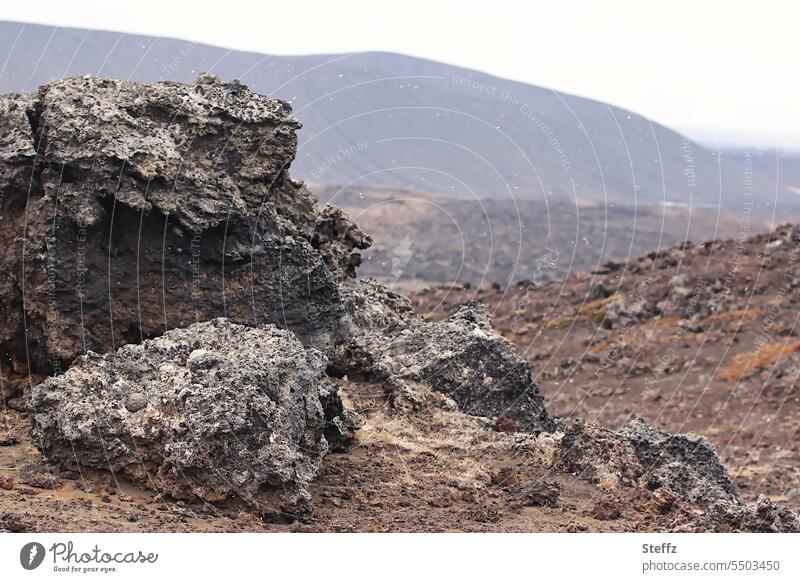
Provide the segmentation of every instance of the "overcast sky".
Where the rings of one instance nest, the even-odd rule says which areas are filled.
[[[338,53],[371,50],[394,51],[476,69],[500,76],[606,101],[633,110],[672,127],[706,139],[718,135],[721,142],[750,141],[763,145],[800,146],[799,3],[790,1],[688,1],[546,0],[470,2],[419,0],[387,2],[343,0],[313,1],[292,0],[248,2],[238,0],[181,2],[142,0],[119,2],[82,0],[0,0],[0,19],[175,37],[233,48],[276,54]]]

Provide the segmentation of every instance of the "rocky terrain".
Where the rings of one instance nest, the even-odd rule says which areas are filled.
[[[738,238],[680,245],[629,261],[605,264],[592,272],[577,272],[564,280],[539,284],[525,280],[509,287],[468,288],[448,286],[424,290],[413,297],[415,306],[433,321],[454,312],[463,301],[478,300],[486,305],[498,330],[514,342],[531,365],[550,412],[558,417],[581,417],[613,428],[639,416],[673,432],[691,431],[709,438],[745,499],[756,499],[762,492],[795,508],[800,507],[800,392],[797,387],[800,359],[800,331],[797,324],[800,277],[796,262],[800,256],[800,229],[784,225],[766,234],[752,235],[744,228]]]
[[[165,82],[149,85],[83,76],[54,81],[31,93],[0,98],[0,184],[2,191],[2,370],[3,425],[0,434],[0,531],[799,531],[797,513],[756,493],[774,486],[751,481],[744,493],[707,438],[669,427],[658,417],[600,424],[594,412],[579,420],[559,396],[543,397],[545,365],[529,366],[530,350],[518,348],[520,328],[503,337],[502,291],[479,292],[483,301],[451,301],[450,291],[432,290],[416,298],[425,318],[406,299],[374,281],[355,277],[369,238],[335,206],[321,206],[303,184],[289,177],[299,125],[288,104],[255,94],[241,84],[202,74],[193,85]],[[638,311],[610,284],[623,265],[608,265],[588,321],[609,332],[656,311],[678,317],[692,293],[679,292]],[[702,319],[726,306],[714,283],[702,289]],[[555,330],[580,318],[564,303],[562,313],[549,312],[545,328]],[[749,361],[735,360],[725,373],[760,374]],[[688,318],[687,333],[706,333],[704,320]],[[644,259],[669,269],[675,252]],[[794,248],[793,230],[768,249]]]

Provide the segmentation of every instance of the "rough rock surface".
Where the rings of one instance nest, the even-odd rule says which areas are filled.
[[[535,368],[535,378],[553,417],[590,418],[599,425],[615,428],[637,416],[655,420],[660,429],[677,433],[694,432],[708,437],[747,503],[755,503],[762,493],[800,510],[800,449],[795,428],[800,424],[800,392],[796,383],[800,369],[800,328],[796,323],[800,300],[800,226],[791,223],[756,233],[756,222],[751,233],[740,232],[733,240],[711,240],[698,244],[683,243],[618,263],[608,263],[591,272],[576,272],[559,282],[523,282],[499,289],[448,285],[422,291],[411,297],[417,311],[442,320],[471,298],[486,304],[498,330],[512,340]]]
[[[563,437],[560,441],[560,451],[557,462],[561,468],[606,489],[616,489],[621,486],[634,486],[638,484],[644,470],[630,442],[609,430],[582,420],[577,420],[568,424],[564,428]]]
[[[308,508],[310,497],[307,488],[329,447],[325,434],[346,435],[347,427],[335,389],[327,383],[324,373],[326,361],[321,352],[305,348],[292,333],[269,325],[251,329],[220,318],[167,332],[159,338],[121,347],[116,353],[103,356],[91,352],[81,358],[63,375],[49,379],[32,390],[33,443],[63,469],[97,468],[110,470],[145,486],[181,498],[199,497],[212,502],[235,496],[250,502],[258,501],[261,488],[281,492],[279,506],[296,512]],[[320,392],[324,391],[325,408],[337,416],[326,419]],[[328,425],[334,428],[334,433],[325,432]]]
[[[461,410],[473,415],[493,417],[505,417],[517,423],[521,430],[539,431],[552,429],[554,425],[545,409],[542,396],[532,378],[530,368],[511,343],[493,329],[490,318],[484,307],[476,302],[470,302],[445,321],[432,323],[410,318],[389,333],[385,330],[375,333],[366,332],[341,348],[335,366],[338,373],[387,383],[389,393],[401,392],[413,398],[413,384],[420,384],[443,393],[456,402]]]
[[[669,489],[691,502],[709,504],[718,501],[738,503],[739,499],[730,476],[706,438],[692,434],[674,434],[663,431],[650,425],[643,419],[639,418],[628,423],[618,430],[617,434],[631,443],[644,470],[646,484],[650,489],[665,488]]]
[[[725,531],[763,533],[800,533],[800,516],[789,508],[773,503],[768,497],[761,495],[755,505],[741,505],[723,502],[714,503],[706,514],[706,520],[708,528],[713,531]]]
[[[346,279],[340,283],[340,292],[346,305],[346,309],[356,330],[360,332],[380,332],[387,335],[395,333],[408,326],[419,324],[422,320],[416,313],[407,298],[390,290],[384,285],[372,279]]]
[[[33,94],[0,96],[0,188],[4,228],[0,236],[0,297],[0,349],[15,373],[63,371],[76,356],[88,350],[103,352],[183,326],[221,316],[246,324],[272,323],[295,331],[303,340],[323,347],[347,333],[347,319],[336,281],[352,274],[370,240],[336,208],[321,208],[305,187],[288,176],[288,168],[296,153],[296,131],[300,126],[287,103],[254,94],[239,82],[225,83],[214,77],[202,74],[192,86],[167,81],[149,85],[91,77],[70,78],[49,83]]]

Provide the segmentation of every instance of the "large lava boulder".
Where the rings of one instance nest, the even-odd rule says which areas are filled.
[[[65,469],[93,468],[110,470],[142,485],[179,498],[199,497],[212,503],[233,496],[252,502],[266,501],[276,507],[298,511],[309,507],[310,497],[307,489],[330,445],[324,434],[339,436],[347,421],[339,417],[326,418],[326,410],[337,415],[343,411],[335,389],[325,378],[326,358],[317,350],[305,348],[292,333],[270,325],[253,328],[238,325],[221,318],[169,331],[159,338],[124,346],[112,354],[100,355],[91,352],[78,358],[68,371],[33,388],[30,404],[33,409],[33,443],[53,462]]]
[[[0,96],[0,201],[4,227],[0,233],[0,351],[15,373],[63,371],[76,356],[89,350],[104,352],[180,327],[221,316],[249,325],[272,323],[293,331],[307,344],[325,347],[347,333],[347,320],[337,281],[353,275],[360,258],[357,250],[368,246],[369,239],[335,207],[321,207],[302,183],[290,179],[288,169],[296,153],[298,123],[287,103],[257,95],[238,82],[226,83],[204,74],[192,86],[168,81],[149,85],[101,78],[77,77],[51,82],[32,94]]]

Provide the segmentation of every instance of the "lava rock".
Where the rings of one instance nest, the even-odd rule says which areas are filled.
[[[663,487],[673,491],[689,502],[707,504],[720,500],[731,503],[739,503],[739,497],[727,470],[721,462],[707,439],[691,433],[683,434],[674,434],[663,431],[650,425],[641,417],[627,423],[618,430],[617,434],[632,444],[645,473],[643,479],[651,490]]]
[[[0,351],[25,365],[18,373],[59,373],[87,349],[104,353],[128,343],[137,343],[171,329],[222,316],[247,325],[270,323],[292,330],[306,343],[323,348],[347,334],[347,316],[337,282],[352,275],[360,259],[357,251],[371,242],[338,208],[321,207],[302,183],[292,180],[287,171],[295,155],[299,125],[287,103],[258,95],[236,81],[227,84],[210,75],[201,75],[193,85],[164,81],[150,85],[101,78],[75,77],[51,82],[32,94],[0,96],[0,186],[3,192],[4,229],[0,235],[0,261],[4,275],[0,285]]]
[[[494,418],[501,416],[518,424],[522,431],[551,431],[555,424],[547,413],[542,397],[531,375],[529,364],[521,357],[513,344],[493,329],[490,317],[484,306],[472,300],[447,319],[439,322],[426,322],[410,316],[387,330],[367,330],[341,346],[335,359],[337,373],[384,383],[388,386],[400,387],[405,391],[414,384],[442,393],[454,401],[461,410],[469,414]]]
[[[556,463],[558,467],[593,483],[606,490],[615,490],[622,486],[631,487],[637,485],[644,471],[633,447],[629,441],[609,430],[581,419],[577,419],[563,425],[563,436],[560,440]]]
[[[335,446],[341,447],[347,431],[335,387],[328,384],[325,375],[326,360],[322,352],[304,347],[291,332],[268,325],[252,329],[221,318],[168,332],[159,338],[121,347],[116,353],[103,356],[91,352],[79,358],[65,374],[51,378],[33,389],[30,403],[34,411],[32,441],[50,460],[68,470],[83,466],[110,470],[149,488],[180,498],[199,497],[212,503],[233,496],[255,503],[272,503],[274,496],[260,494],[278,492],[277,508],[294,512],[308,510],[310,503],[309,485],[330,447],[325,435],[336,435]],[[326,418],[325,408],[335,416]]]
[[[36,462],[30,462],[21,466],[18,471],[18,478],[20,482],[34,487],[46,489],[56,489],[62,486],[63,482],[58,475],[54,472],[53,468],[44,463]]]
[[[770,499],[762,494],[754,505],[743,505],[728,503],[724,501],[714,502],[704,516],[708,529],[712,531],[734,532],[771,533],[800,533],[800,515],[787,507],[773,503]]]
[[[0,446],[11,446],[15,444],[19,441],[18,436],[8,430],[3,430],[5,431],[0,431]]]

